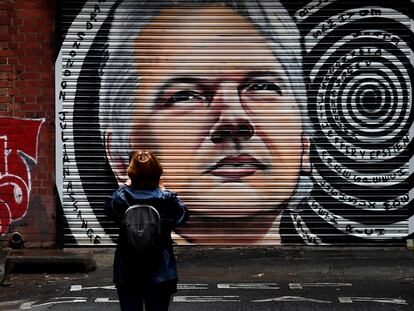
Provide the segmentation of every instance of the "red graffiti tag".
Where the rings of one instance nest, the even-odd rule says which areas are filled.
[[[21,219],[26,214],[28,206],[31,188],[31,177],[30,173],[37,161],[37,149],[39,132],[44,120],[17,119],[9,118],[0,118],[0,235],[7,233],[9,225],[14,221]]]

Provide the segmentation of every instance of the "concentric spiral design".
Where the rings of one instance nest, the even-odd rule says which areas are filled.
[[[309,223],[308,227],[315,233],[327,233],[330,229],[340,230],[345,235],[361,238],[403,237],[406,232],[398,227],[408,219],[409,160],[412,155],[409,130],[413,122],[413,112],[410,92],[413,88],[413,66],[410,62],[412,47],[410,23],[410,2],[370,1],[359,2],[338,0],[312,1],[296,12],[295,16],[302,33],[305,53],[304,66],[309,85],[308,111],[313,127],[311,154],[313,165],[314,190],[310,199],[310,210],[325,220],[325,224],[312,229]],[[329,227],[320,232],[327,222]],[[329,222],[325,217],[329,214]]]

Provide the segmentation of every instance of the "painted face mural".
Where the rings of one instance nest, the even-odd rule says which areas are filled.
[[[412,124],[411,85],[408,38],[410,34],[409,3],[358,6],[338,0],[297,4],[241,1],[234,4],[218,1],[193,4],[187,0],[184,4],[119,2],[92,3],[81,8],[75,21],[84,22],[84,30],[74,26],[67,29],[58,63],[57,116],[61,132],[57,143],[61,145],[61,164],[57,172],[59,190],[67,228],[66,244],[111,244],[115,226],[103,216],[102,210],[106,197],[125,181],[129,153],[133,150],[151,150],[158,156],[164,168],[163,181],[168,188],[178,193],[191,211],[191,221],[174,235],[177,243],[212,244],[270,244],[291,243],[322,244],[401,243],[408,234],[409,219],[413,212],[408,207],[410,142],[409,129]],[[389,23],[381,30],[372,28],[372,21]]]

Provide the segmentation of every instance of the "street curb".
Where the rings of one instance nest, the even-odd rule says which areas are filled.
[[[82,254],[68,253],[58,249],[34,249],[32,250],[26,250],[10,251],[6,258],[4,266],[4,274],[7,275],[11,273],[87,273],[96,270],[97,266],[93,254]]]

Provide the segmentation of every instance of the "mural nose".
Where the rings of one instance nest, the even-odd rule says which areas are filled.
[[[210,135],[211,141],[216,144],[222,143],[231,140],[244,141],[248,140],[253,136],[254,132],[254,128],[251,124],[248,123],[244,124],[237,125],[229,124],[225,124],[214,129]]]

